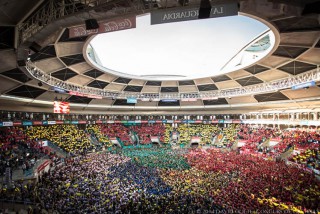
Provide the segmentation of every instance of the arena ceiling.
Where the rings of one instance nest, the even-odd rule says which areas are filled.
[[[301,6],[301,1],[266,1],[261,1],[261,6],[252,6],[255,1],[240,1],[240,11],[259,16],[277,28],[280,34],[280,41],[279,45],[270,56],[247,68],[217,76],[192,80],[180,81],[151,81],[125,78],[102,72],[94,68],[85,60],[83,47],[88,37],[69,38],[68,28],[57,27],[55,23],[48,27],[53,28],[52,32],[39,42],[42,50],[31,55],[31,61],[35,62],[36,66],[51,76],[69,83],[117,92],[127,92],[152,94],[163,93],[196,93],[235,88],[259,84],[301,74],[319,68],[320,62],[320,21],[319,14],[311,11],[302,15],[304,6],[317,1],[307,1]],[[13,0],[1,1],[0,20],[1,29],[0,36],[0,87],[1,99],[0,108],[4,110],[44,111],[52,112],[52,107],[50,103],[57,97],[71,102],[71,111],[76,112],[84,111],[90,113],[129,113],[153,114],[172,113],[193,114],[200,113],[204,114],[215,113],[244,113],[254,111],[288,109],[320,109],[320,85],[317,81],[315,86],[297,90],[285,89],[272,92],[227,98],[227,97],[212,100],[180,101],[173,102],[151,101],[139,101],[135,104],[128,104],[125,99],[96,99],[55,93],[45,84],[41,85],[38,80],[32,79],[21,67],[17,66],[17,52],[20,47],[14,47],[15,32],[14,27],[30,15],[43,1],[39,0],[27,1]],[[282,16],[280,8],[289,5],[290,15]],[[274,4],[274,11],[263,10],[263,6],[270,3]],[[297,8],[301,8],[300,12]]]

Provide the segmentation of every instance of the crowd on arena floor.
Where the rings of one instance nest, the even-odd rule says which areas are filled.
[[[214,212],[218,210],[241,212],[247,211],[258,212],[268,210],[273,212],[284,211],[295,213],[314,212],[319,209],[320,185],[319,181],[305,171],[295,167],[288,166],[283,162],[268,161],[256,156],[237,154],[233,152],[225,152],[215,149],[203,150],[199,149],[181,152],[181,150],[172,150],[165,154],[158,148],[154,148],[152,152],[150,149],[128,152],[123,155],[106,153],[107,154],[90,154],[86,156],[75,158],[64,166],[44,176],[40,181],[35,190],[47,209],[54,209],[62,213],[75,213],[79,210],[88,213],[102,212],[107,213],[125,213],[129,212],[146,213],[195,213]],[[161,160],[164,155],[171,155],[173,159],[177,156],[184,157],[189,164],[188,168],[176,165],[173,168],[170,159],[164,159],[160,165],[154,164],[152,160]],[[144,154],[149,155],[153,152],[152,156],[159,156],[151,160],[151,164],[147,164],[138,160]],[[175,163],[185,165],[182,160]]]

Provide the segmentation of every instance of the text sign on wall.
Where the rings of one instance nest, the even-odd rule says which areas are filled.
[[[130,17],[126,18],[123,18],[114,20],[104,21],[99,23],[99,28],[97,29],[90,30],[86,30],[86,26],[84,25],[69,28],[69,38],[80,37],[85,36],[102,33],[124,30],[134,28],[136,27],[136,17]]]
[[[151,25],[158,24],[177,22],[184,21],[197,20],[199,15],[199,8],[186,8],[188,9],[172,10],[167,10],[155,11],[151,13]],[[234,3],[215,5],[213,5],[211,9],[210,16],[209,18],[213,18],[229,16],[236,15],[238,14],[238,6],[236,2]]]

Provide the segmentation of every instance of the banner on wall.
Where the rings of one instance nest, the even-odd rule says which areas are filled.
[[[33,125],[42,125],[42,121],[33,121]]]
[[[48,125],[55,125],[56,123],[56,121],[48,121]]]
[[[212,123],[215,124],[219,123],[219,120],[214,119],[213,121],[212,119]]]
[[[239,124],[241,123],[241,120],[232,120],[232,123]]]
[[[13,126],[13,122],[9,121],[7,122],[2,122],[2,126]]]
[[[226,121],[225,119],[223,123],[230,124],[232,123],[232,120],[228,119],[226,119]]]
[[[80,92],[74,91],[69,91],[68,94],[81,97],[85,97],[97,99],[102,99],[103,97],[98,95],[90,94],[85,94]]]
[[[24,126],[32,126],[32,121],[23,121],[22,124]]]
[[[151,137],[151,142],[155,142],[160,143],[159,138],[158,136],[151,136],[150,139]]]
[[[151,12],[151,25],[168,23],[186,21],[197,20],[199,16],[199,8],[184,8],[182,9],[174,9],[162,10],[158,10]],[[229,16],[238,15],[238,6],[237,2],[233,2],[233,3],[214,5],[212,5],[209,18],[213,18]]]
[[[21,126],[22,124],[23,123],[19,121],[15,121],[14,123],[13,121],[13,126]]]
[[[112,20],[102,21],[99,23],[99,27],[98,29],[86,30],[86,26],[84,25],[69,28],[69,38],[80,37],[96,34],[111,32],[123,30],[134,28],[136,27],[136,18],[137,17],[133,16],[131,17],[121,18]]]
[[[191,143],[200,143],[201,142],[201,138],[197,136],[192,136],[191,141]]]

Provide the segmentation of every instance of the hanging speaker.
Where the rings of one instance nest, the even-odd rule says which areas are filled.
[[[209,18],[210,17],[211,9],[211,4],[209,0],[201,0],[200,5],[198,18],[201,19]]]
[[[87,30],[91,30],[100,28],[99,27],[99,25],[96,19],[87,19],[89,20],[85,20],[86,31]]]

